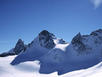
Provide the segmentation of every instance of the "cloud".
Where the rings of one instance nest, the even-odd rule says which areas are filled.
[[[95,9],[99,7],[102,3],[102,0],[91,0],[91,1],[94,5]]]

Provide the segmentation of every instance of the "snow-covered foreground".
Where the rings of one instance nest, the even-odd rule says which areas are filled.
[[[57,77],[57,73],[48,75],[39,74],[38,71],[40,67],[39,64],[40,63],[36,61],[34,62],[28,62],[22,63],[16,66],[14,66],[10,65],[10,62],[17,56],[12,56],[8,57],[0,58],[0,77],[50,77],[48,76],[53,77]]]
[[[38,72],[40,68],[39,62],[38,61],[30,62],[21,63],[21,64],[14,66],[10,65],[10,62],[17,56],[12,56],[8,57],[5,57],[1,58],[0,56],[0,77],[101,77],[102,75],[102,63],[100,63],[88,69],[81,70],[70,72],[60,76],[57,75],[57,72],[50,74],[41,74]]]

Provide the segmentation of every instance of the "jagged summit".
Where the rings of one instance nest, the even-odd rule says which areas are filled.
[[[29,61],[39,60],[40,58],[41,57],[48,53],[49,51],[54,49],[57,48],[61,47],[62,49],[63,51],[64,47],[63,49],[62,46],[65,47],[66,43],[67,44],[63,39],[59,39],[55,37],[55,35],[51,33],[46,30],[42,30],[44,31],[41,31],[35,39],[30,43],[29,43],[27,48],[25,52],[18,55],[11,63],[13,65],[14,65],[18,64],[22,62]]]
[[[10,51],[2,53],[1,55],[0,53],[0,57],[2,57],[14,55],[18,55],[20,53],[25,51],[26,50],[26,46],[22,40],[23,39],[18,39],[18,40],[14,48],[13,47]]]
[[[78,52],[83,51],[86,49],[85,45],[82,40],[83,39],[80,33],[80,31],[72,40],[72,42],[71,42],[75,50],[76,49]]]
[[[98,36],[100,33],[102,36],[102,29],[98,29],[98,30],[91,32],[90,35]]]
[[[48,37],[53,39],[56,38],[54,34],[51,33],[46,30],[44,30],[40,32],[39,35],[39,39],[41,35],[42,36]]]
[[[12,65],[19,64],[21,62],[25,62],[26,60],[31,61],[37,60],[42,56],[49,52],[50,50],[54,48],[56,44],[54,42],[55,36],[51,33],[46,30],[42,30],[44,31],[41,31],[35,39],[30,43],[29,43],[27,48],[24,53],[19,54],[11,63]],[[21,48],[22,50],[22,47]]]
[[[28,48],[31,47],[36,46],[34,45],[38,46],[49,49],[51,49],[55,46],[54,39],[56,39],[55,35],[51,33],[46,30],[42,30],[44,31],[41,31],[38,35],[32,42],[28,44]]]
[[[25,50],[26,48],[23,41],[21,40],[23,39],[18,39],[18,40],[15,46],[14,51],[17,56],[20,52],[26,51]]]
[[[99,30],[96,30],[92,32],[88,35],[82,35],[79,33],[72,39],[71,43],[73,46],[73,48],[79,52],[82,52],[82,54],[85,50],[85,52],[88,51],[89,51],[89,52],[93,50],[94,51],[93,49],[97,47],[101,47],[100,46],[102,43],[102,29],[97,29]]]
[[[46,30],[44,30],[39,33],[40,36],[40,34],[45,36],[49,34],[51,34]]]
[[[39,42],[42,47],[47,47],[45,48],[52,49],[55,45],[54,40],[53,40],[55,37],[56,36],[46,30],[44,30],[40,32],[39,35]]]
[[[72,44],[79,43],[81,42],[82,38],[80,31],[72,40],[71,42]]]
[[[73,38],[70,44],[66,43],[63,39],[59,39],[55,37],[56,36],[46,30],[41,31],[35,39],[30,43],[30,48],[28,44],[28,46],[25,52],[19,54],[11,63],[11,65],[16,65],[23,62],[29,61],[33,61],[37,60],[40,61],[40,67],[39,72],[42,73],[47,73],[45,74],[51,73],[57,71],[59,75],[64,74],[71,71],[75,70],[84,69],[88,68],[102,61],[102,30],[100,29],[98,30],[97,30],[88,35],[82,35],[79,33]],[[20,39],[15,47],[15,48],[18,52],[18,49],[22,52],[24,45],[22,40]]]

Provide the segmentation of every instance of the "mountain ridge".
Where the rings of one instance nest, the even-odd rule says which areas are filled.
[[[18,55],[11,63],[11,65],[17,65],[24,62],[31,61],[39,60],[40,62],[40,67],[39,71],[40,73],[49,74],[54,72],[58,72],[58,75],[61,75],[75,70],[86,69],[95,65],[102,61],[102,29],[98,29],[98,30],[92,32],[88,35],[81,35],[81,33],[79,33],[74,37],[73,38],[70,44],[66,43],[63,39],[59,39],[55,37],[56,36],[46,30],[44,30],[38,34],[38,36],[29,44],[28,45],[25,51],[25,52],[18,54]]]

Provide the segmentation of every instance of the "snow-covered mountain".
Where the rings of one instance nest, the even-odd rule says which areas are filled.
[[[32,42],[27,45],[27,47],[23,53],[18,54],[15,58],[11,63],[11,65],[17,65],[21,63],[21,64],[25,62],[38,60],[40,63],[39,73],[45,74],[49,74],[54,72],[58,72],[58,75],[60,75],[64,76],[62,77],[67,77],[70,75],[65,73],[71,72],[77,70],[85,69],[85,70],[95,65],[96,65],[102,61],[102,29],[100,29],[95,31],[94,31],[88,35],[81,35],[81,33],[79,33],[74,37],[73,38],[70,44],[65,42],[63,39],[59,39],[55,37],[55,35],[45,30],[44,30],[41,32],[39,34]],[[68,75],[67,76],[62,75],[62,74]],[[76,75],[75,77],[77,77]],[[79,77],[81,77],[80,75]]]
[[[62,46],[56,48],[56,47],[51,50],[46,54],[40,58],[41,65],[40,69],[40,73],[51,73],[57,71],[59,75],[64,74],[68,72],[70,72],[76,70],[85,69],[97,64],[102,61],[102,29],[98,29],[100,30],[97,30],[93,32],[89,35],[82,35],[79,33],[74,37],[69,45],[67,44],[61,44]],[[58,43],[56,46],[59,45]]]
[[[16,44],[14,48],[13,48],[7,52],[2,53],[1,52],[0,57],[10,56],[12,55],[16,55],[20,54],[20,53],[25,51],[27,46],[26,46],[22,40],[20,39],[19,39]]]
[[[47,53],[56,46],[57,43],[64,43],[66,42],[61,39],[58,39],[55,43],[55,40],[58,38],[54,37],[56,36],[51,33],[45,30],[41,31],[43,32],[40,32],[38,36],[29,44],[28,45],[28,46],[24,53],[19,54],[12,62],[11,64],[13,65],[18,64],[21,62],[30,61],[38,60],[39,58]]]

